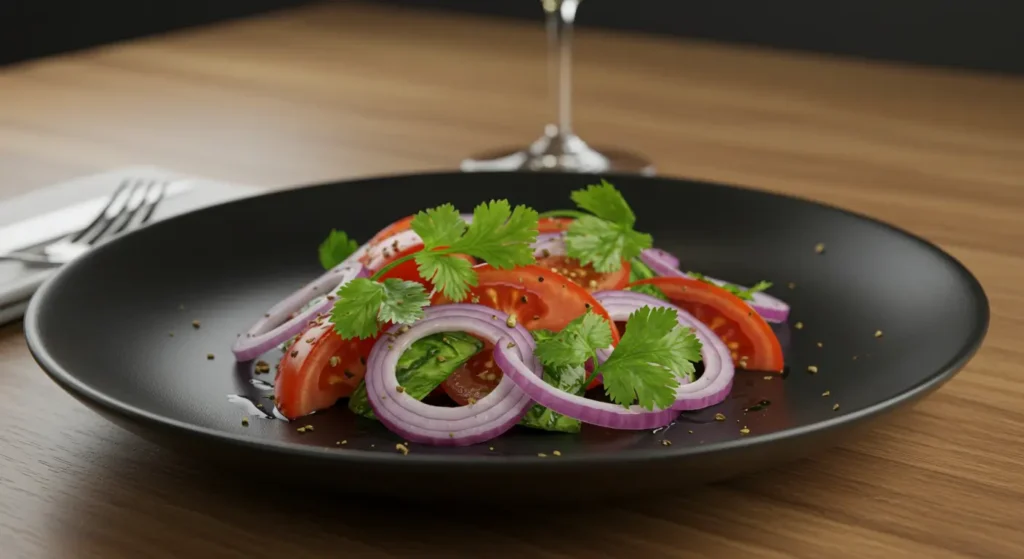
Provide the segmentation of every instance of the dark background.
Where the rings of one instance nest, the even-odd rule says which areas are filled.
[[[584,0],[578,16],[579,25],[644,31],[925,64],[1024,74],[1024,0]],[[303,4],[310,0],[0,0],[0,64],[8,63],[104,43]],[[378,4],[461,10],[541,20],[539,0],[373,0]]]

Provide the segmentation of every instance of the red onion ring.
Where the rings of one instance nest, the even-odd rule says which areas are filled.
[[[374,345],[369,356],[365,378],[368,399],[377,418],[392,431],[413,442],[436,445],[463,446],[489,440],[509,430],[520,421],[532,404],[531,399],[510,380],[504,377],[490,394],[470,405],[459,407],[442,407],[425,404],[399,390],[395,370],[398,359],[413,342],[431,334],[454,331],[468,332],[507,349],[520,363],[529,362],[530,366],[523,365],[526,373],[542,382],[543,368],[533,355],[535,344],[529,332],[520,325],[507,327],[508,315],[481,305],[469,304],[453,304],[427,308],[424,318],[407,328],[395,326]]]
[[[358,251],[343,262],[271,307],[260,319],[235,341],[232,349],[237,361],[249,361],[305,330],[310,322],[329,309],[333,303],[328,296],[346,283],[356,278],[368,276],[366,268],[357,262]],[[302,307],[312,301],[316,302],[308,308],[298,313]]]
[[[752,293],[752,300],[745,302],[768,322],[783,323],[788,319],[790,308],[786,303],[779,299],[763,292]],[[660,276],[673,277],[690,277],[678,268],[678,259],[662,250],[658,249],[645,249],[640,256],[641,260]],[[719,286],[729,283],[723,280],[705,277],[709,281]]]
[[[641,293],[626,291],[601,291],[593,295],[609,314],[613,321],[625,321],[633,311],[646,306],[657,308],[662,307],[676,310],[679,324],[693,329],[702,346],[702,356],[704,363],[704,371],[701,377],[692,383],[681,384],[677,389],[676,403],[670,409],[682,411],[701,409],[721,402],[729,395],[735,374],[735,370],[730,353],[724,342],[705,325],[685,311],[671,304]],[[602,361],[607,358],[607,351],[597,353]]]
[[[495,362],[503,372],[503,380],[509,378],[531,398],[540,404],[554,411],[589,424],[615,429],[632,430],[651,429],[668,425],[678,417],[678,412],[671,410],[647,410],[635,405],[626,408],[620,405],[593,400],[563,391],[549,384],[537,376],[532,374],[530,369],[517,354],[508,347],[508,339],[504,339],[495,344],[494,355]]]
[[[566,254],[565,237],[565,233],[540,233],[533,244],[535,258],[542,258],[550,256],[563,256]]]

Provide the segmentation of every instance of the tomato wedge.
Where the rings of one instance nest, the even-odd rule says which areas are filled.
[[[433,290],[433,286],[430,281],[425,280],[419,275],[418,266],[414,260],[409,260],[393,268],[382,275],[380,279],[386,279],[393,278],[418,282],[425,286],[429,292]],[[394,261],[424,249],[424,244],[418,244],[410,246],[404,250],[395,253],[382,263],[379,269],[382,269],[389,264]],[[468,255],[458,254],[457,257],[462,258],[468,261],[472,264],[476,264],[476,259]]]
[[[508,270],[498,270],[486,264],[475,266],[478,276],[478,285],[470,289],[470,300],[508,314],[529,330],[545,329],[559,331],[589,309],[612,322],[607,312],[587,291],[564,276],[538,266],[526,266]],[[462,406],[481,398],[492,390],[501,379],[501,371],[494,363],[491,353],[486,348],[450,375],[443,385],[450,397]],[[442,294],[436,293],[431,300],[434,305],[450,303]],[[618,332],[612,328],[613,344],[618,344]]]
[[[538,220],[538,229],[539,233],[546,233],[561,232],[567,230],[568,228],[574,220],[573,218],[550,217],[543,217]]]
[[[411,223],[414,217],[413,214],[392,223],[374,235],[367,244],[370,246],[374,246],[398,233],[411,229]]]
[[[759,371],[782,372],[784,365],[783,355],[780,343],[769,325],[741,299],[720,287],[696,279],[680,277],[656,277],[638,281],[633,284],[652,284],[660,288],[673,303],[691,314],[706,325],[722,339],[730,350],[734,362],[739,368]]]
[[[290,420],[333,406],[338,399],[349,396],[362,379],[366,371],[365,360],[376,340],[344,340],[335,332],[329,322],[325,321],[321,324],[314,325],[301,334],[288,349],[280,361],[274,387],[276,404],[280,412]]]
[[[591,292],[606,290],[621,290],[629,283],[631,268],[629,261],[624,261],[619,271],[604,273],[598,272],[589,264],[584,266],[576,259],[565,256],[551,255],[537,259],[537,265],[558,273]]]

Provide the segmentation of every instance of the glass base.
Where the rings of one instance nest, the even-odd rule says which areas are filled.
[[[550,133],[535,141],[528,149],[514,150],[501,150],[464,160],[461,165],[461,170],[467,172],[492,171],[553,171],[595,173],[609,172],[632,173],[649,176],[654,176],[655,170],[652,163],[638,155],[611,148],[593,149],[575,134],[566,135],[555,133]]]

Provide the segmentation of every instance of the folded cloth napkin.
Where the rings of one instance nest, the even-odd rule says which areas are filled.
[[[71,233],[87,226],[106,202],[105,198],[125,179],[165,179],[174,181],[163,200],[154,213],[151,221],[156,221],[214,204],[258,194],[260,189],[253,187],[188,176],[151,166],[133,166],[75,179],[32,191],[19,197],[0,200],[0,254],[6,253],[22,244],[31,229],[43,229],[54,236]],[[23,316],[30,297],[44,280],[55,272],[56,268],[33,266],[11,261],[0,261],[0,325],[19,319]],[[51,220],[48,214],[60,211],[60,218]]]

